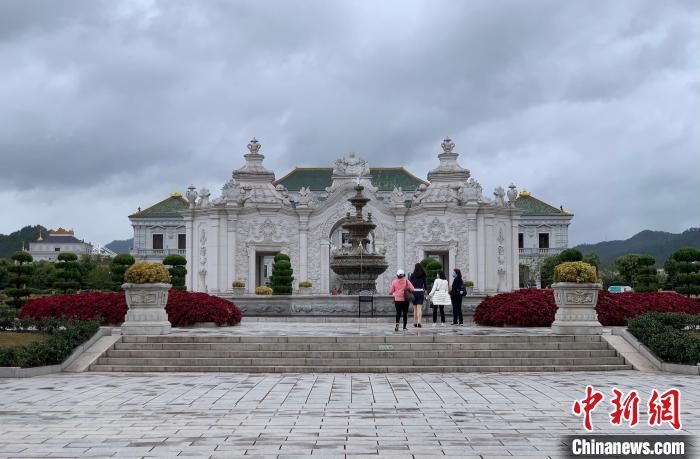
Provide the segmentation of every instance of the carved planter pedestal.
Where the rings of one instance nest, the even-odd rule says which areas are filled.
[[[125,320],[121,327],[121,334],[126,335],[157,335],[168,334],[172,328],[165,309],[171,284],[160,283],[142,284],[125,283],[121,286],[125,293],[128,310]]]
[[[576,283],[560,282],[552,285],[554,292],[555,301],[558,307],[552,327],[553,333],[571,335],[593,335],[602,333],[602,326],[598,319],[595,307],[597,303],[599,289],[603,286],[599,284],[591,283],[580,284]]]
[[[299,287],[298,290],[299,295],[311,295],[313,290],[313,288],[311,287]]]
[[[232,287],[232,291],[234,296],[240,296],[245,294],[245,287]]]

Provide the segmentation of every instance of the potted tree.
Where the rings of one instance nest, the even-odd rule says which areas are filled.
[[[121,286],[125,292],[128,309],[125,320],[121,327],[123,335],[154,335],[169,334],[171,327],[165,308],[167,302],[169,289],[172,287],[169,274],[164,265],[160,263],[140,262],[129,267],[124,274],[125,283]]]
[[[232,282],[232,288],[234,297],[235,296],[240,296],[245,294],[245,282],[244,282],[240,280],[236,280]]]
[[[555,302],[558,307],[552,327],[552,331],[557,334],[589,335],[602,333],[602,326],[599,321],[595,309],[601,284],[597,283],[596,267],[581,261],[561,263],[554,268],[554,282],[553,286]]]
[[[310,281],[306,280],[304,281],[299,282],[299,293],[302,295],[307,295],[311,294],[312,290],[312,284]]]

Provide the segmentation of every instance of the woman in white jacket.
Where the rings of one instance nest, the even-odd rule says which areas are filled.
[[[445,327],[445,314],[444,309],[446,305],[451,305],[451,301],[449,293],[449,284],[445,277],[444,271],[439,271],[435,280],[431,291],[426,298],[431,299],[433,311],[433,327],[435,327],[437,322],[437,313],[439,307],[441,319],[441,326]]]

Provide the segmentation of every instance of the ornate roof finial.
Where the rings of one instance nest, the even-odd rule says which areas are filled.
[[[261,145],[254,136],[253,138],[247,146],[251,154],[257,154],[261,147]]]
[[[455,145],[449,137],[447,135],[441,144],[444,153],[452,153],[453,149],[454,149]]]

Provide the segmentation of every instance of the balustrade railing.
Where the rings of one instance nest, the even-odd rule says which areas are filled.
[[[137,256],[163,256],[172,254],[176,254],[184,256],[186,255],[186,249],[132,249],[132,255]]]
[[[519,254],[522,256],[550,256],[558,254],[564,250],[563,248],[519,248]]]

